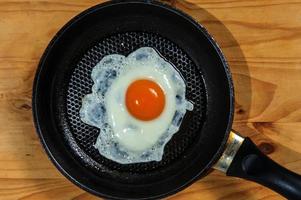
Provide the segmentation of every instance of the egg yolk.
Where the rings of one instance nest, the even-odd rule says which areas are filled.
[[[128,86],[126,93],[126,106],[130,114],[134,117],[140,120],[147,121],[152,120],[158,117],[162,112],[165,106],[165,97],[164,93],[162,89],[158,84],[153,81],[145,79],[141,79],[135,81]]]

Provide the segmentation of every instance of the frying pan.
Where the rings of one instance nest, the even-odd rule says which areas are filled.
[[[181,190],[206,175],[212,167],[224,172],[229,176],[235,176],[253,181],[268,187],[286,197],[292,199],[301,199],[301,177],[275,163],[259,151],[249,138],[244,138],[231,130],[234,106],[234,95],[230,72],[226,61],[219,47],[204,28],[187,15],[176,9],[155,1],[131,1],[108,2],[91,8],[81,13],[66,24],[55,36],[46,49],[40,61],[36,74],[33,89],[33,113],[37,132],[48,155],[57,168],[71,181],[85,190],[99,196],[111,199],[156,199],[165,197]],[[194,103],[194,110],[186,114],[180,129],[165,146],[163,159],[159,162],[153,162],[122,165],[102,157],[93,146],[100,130],[82,123],[79,117],[79,112],[82,97],[90,92],[93,83],[90,77],[92,69],[105,55],[116,53],[126,55],[143,46],[153,47],[179,70],[186,82],[187,89],[186,97]]]

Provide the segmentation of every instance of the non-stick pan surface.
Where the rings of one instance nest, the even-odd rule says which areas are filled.
[[[74,183],[86,190],[103,197],[120,199],[139,198],[159,198],[173,193],[189,185],[194,180],[204,175],[220,156],[224,148],[232,124],[233,106],[233,94],[231,78],[224,58],[220,50],[206,30],[185,14],[161,3],[141,1],[119,1],[98,5],[82,13],[73,19],[60,30],[50,43],[41,59],[36,75],[33,91],[33,108],[35,124],[42,142],[49,156],[59,170]],[[187,91],[186,97],[194,103],[194,110],[186,115],[180,130],[167,144],[162,161],[138,164],[122,165],[109,160],[101,156],[93,146],[98,134],[98,130],[81,122],[79,112],[82,97],[91,92],[92,82],[90,77],[92,68],[106,55],[116,53],[126,55],[139,48],[144,46],[153,47],[159,52],[180,71],[186,81]]]

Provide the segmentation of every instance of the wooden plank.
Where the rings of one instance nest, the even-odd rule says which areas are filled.
[[[301,20],[301,0],[247,0],[243,1],[221,0],[172,0],[167,2],[188,13],[205,26],[221,46],[229,62],[235,86],[236,104],[234,128],[246,136],[250,136],[260,147],[263,151],[283,165],[301,174],[301,109]],[[73,185],[60,174],[49,161],[42,148],[37,137],[33,126],[31,112],[31,89],[35,70],[40,57],[48,43],[58,30],[69,20],[78,13],[100,2],[95,0],[70,0],[62,2],[57,0],[5,0],[0,2],[0,134],[0,199],[9,200],[17,199],[30,200],[50,199],[67,200],[71,199],[82,200],[97,199]],[[257,184],[235,178],[227,177],[218,171],[214,171],[207,176],[185,190],[168,199],[246,199],[250,200],[261,199],[283,199],[273,192]]]

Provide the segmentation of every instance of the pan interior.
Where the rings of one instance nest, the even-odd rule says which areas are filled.
[[[145,32],[126,32],[111,35],[102,39],[94,44],[79,58],[73,68],[66,88],[67,92],[65,96],[65,116],[67,120],[66,126],[64,130],[65,137],[73,152],[84,164],[97,173],[103,171],[114,173],[114,177],[118,174],[122,175],[120,178],[127,174],[135,174],[141,176],[150,176],[151,174],[159,171],[175,161],[186,153],[193,144],[200,136],[202,125],[204,121],[206,112],[206,94],[201,72],[198,70],[193,62],[185,52],[174,43],[158,34]],[[122,165],[112,161],[100,155],[97,149],[93,147],[99,133],[99,129],[88,125],[81,121],[79,115],[82,99],[86,94],[91,93],[91,89],[93,84],[91,77],[91,72],[94,66],[105,56],[111,54],[119,54],[126,55],[141,47],[151,47],[155,49],[179,70],[186,82],[186,98],[194,103],[194,108],[192,112],[188,112],[184,120],[179,132],[175,134],[165,147],[163,159],[159,162],[154,162],[131,164]]]

